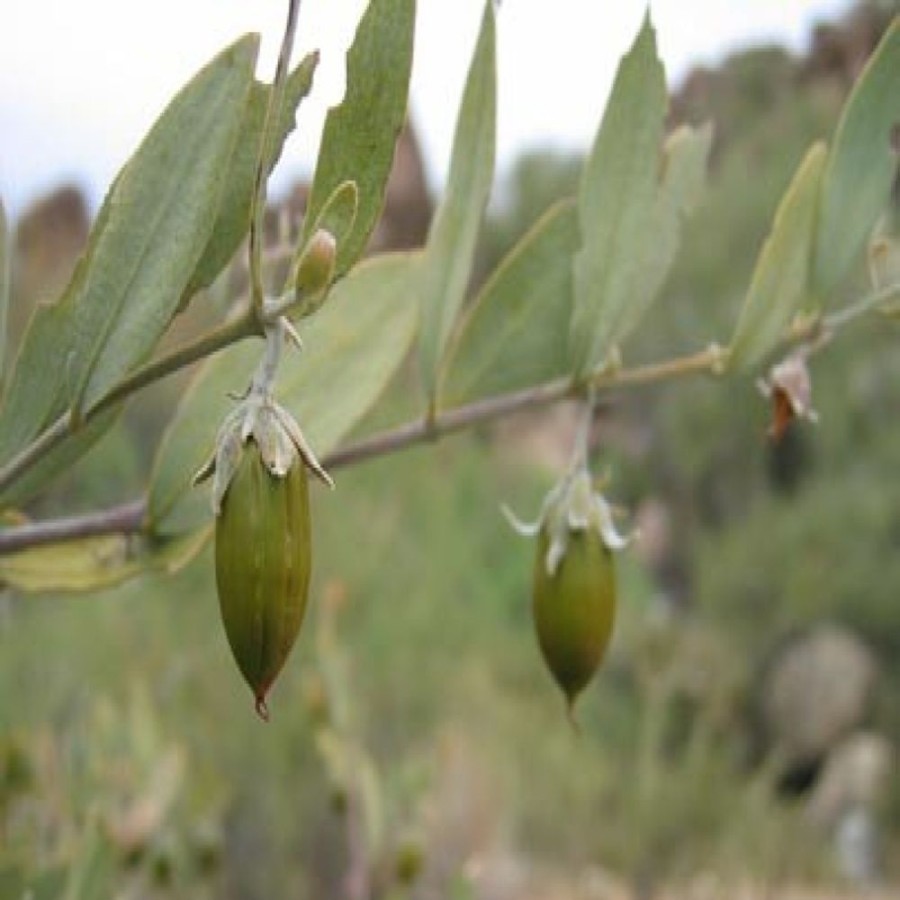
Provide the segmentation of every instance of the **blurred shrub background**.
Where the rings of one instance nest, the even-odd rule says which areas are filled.
[[[896,324],[862,324],[813,361],[814,399],[822,424],[794,428],[777,447],[764,438],[768,411],[750,380],[682,384],[614,396],[595,433],[598,466],[611,465],[613,498],[631,509],[644,534],[640,547],[620,559],[620,618],[611,657],[579,705],[582,734],[573,735],[532,638],[528,592],[532,548],[506,528],[498,504],[532,513],[568,455],[574,412],[565,405],[339,473],[337,492],[315,491],[315,577],[312,608],[298,646],[271,699],[273,722],[261,725],[228,653],[218,614],[209,552],[173,579],[147,577],[96,596],[0,596],[0,897],[63,897],[407,897],[568,898],[636,896],[778,896],[786,883],[876,886],[900,880],[900,792],[894,759],[900,734],[900,431],[900,359]],[[717,134],[709,193],[688,227],[683,250],[656,313],[628,357],[634,361],[663,358],[727,338],[775,206],[807,144],[831,133],[848,89],[888,19],[880,6],[862,5],[843,22],[820,27],[806,59],[762,47],[690,75],[672,97],[671,122],[715,120]],[[179,375],[144,393],[102,445],[31,511],[42,517],[118,502],[141,491],[162,425],[185,382]],[[25,213],[18,224],[12,328],[14,344],[34,303],[59,291],[89,230],[88,213],[77,189],[66,187]],[[532,150],[501,179],[480,248],[482,278],[549,204],[574,190],[581,160]],[[412,130],[406,133],[378,246],[420,244],[430,209]],[[362,431],[414,415],[415,373],[408,368]],[[202,327],[202,302],[176,323],[180,340]],[[862,266],[846,298],[866,289]],[[305,191],[300,185],[286,203],[301,210]]]

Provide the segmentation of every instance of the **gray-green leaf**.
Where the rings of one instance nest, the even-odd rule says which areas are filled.
[[[900,123],[900,18],[887,31],[856,84],[842,115],[822,180],[822,194],[814,261],[813,282],[817,296],[823,301],[839,287],[854,262],[859,260],[875,223],[888,204],[891,186],[898,160],[890,145],[891,129]]]
[[[364,262],[334,287],[328,304],[315,316],[302,320],[298,329],[304,341],[303,353],[286,353],[275,390],[279,401],[295,415],[312,447],[321,458],[331,451],[377,400],[406,355],[414,337],[418,316],[414,277],[419,258],[416,254],[391,254]],[[235,403],[226,394],[245,389],[262,351],[262,343],[254,340],[230,349],[205,364],[182,401],[165,434],[157,454],[149,494],[149,517],[154,531],[169,534],[196,528],[211,516],[208,490],[191,488],[191,477],[211,452],[220,422]]]
[[[348,180],[356,181],[359,193],[358,208],[351,233],[339,247],[336,274],[342,275],[361,257],[381,211],[397,138],[406,115],[409,80],[411,70],[416,7],[415,0],[371,0],[357,30],[356,36],[347,56],[346,91],[342,103],[328,111],[310,195],[302,244],[311,236],[320,211],[337,186]]]
[[[586,163],[579,195],[578,211],[583,244],[574,261],[574,305],[571,329],[571,351],[575,374],[582,375],[599,364],[630,325],[632,303],[647,301],[640,294],[647,248],[652,245],[656,212],[660,154],[667,100],[665,73],[657,54],[655,35],[648,15],[630,51],[621,61],[597,138]]]
[[[248,231],[256,171],[266,112],[272,88],[255,81],[248,97],[239,130],[239,137],[226,172],[221,177],[225,185],[212,233],[182,298],[181,305],[182,309],[196,292],[211,285],[235,254]],[[318,53],[311,53],[305,57],[289,76],[286,83],[278,126],[275,131],[273,151],[267,164],[267,171],[271,172],[278,160],[285,141],[296,125],[296,112],[300,103],[309,94],[318,60]]]
[[[87,412],[127,371],[147,357],[168,324],[209,237],[222,191],[222,174],[231,158],[252,82],[259,37],[251,35],[241,39],[213,60],[174,98],[115,181],[100,212],[87,250],[62,298],[56,305],[40,307],[30,323],[0,414],[0,461],[6,462],[70,407]]]
[[[493,175],[495,148],[496,106],[495,24],[492,0],[487,0],[478,40],[470,66],[455,131],[450,167],[444,195],[431,225],[423,261],[420,286],[422,317],[420,341],[420,360],[425,393],[430,404],[434,402],[445,348],[464,298],[469,281],[479,228],[489,194]]]
[[[451,407],[476,398],[524,388],[565,374],[567,370],[569,326],[572,306],[572,258],[579,244],[579,235],[574,201],[565,200],[548,210],[501,262],[479,293],[463,320],[461,328],[448,352],[447,374],[441,390],[441,405]]]
[[[697,129],[687,126],[680,127],[667,138],[663,150],[662,169],[653,209],[650,234],[640,247],[636,248],[638,267],[635,273],[635,286],[631,302],[625,306],[620,317],[605,336],[604,344],[611,346],[626,338],[646,315],[659,294],[679,249],[681,226],[684,218],[693,210],[705,187],[707,164],[713,136],[712,126],[708,123]]]
[[[737,368],[755,366],[784,339],[786,326],[811,298],[811,260],[815,233],[818,199],[827,153],[824,143],[820,142],[810,148],[780,203],[769,235],[758,258],[732,343],[729,363]]]
[[[8,487],[0,493],[0,507],[22,505],[42,492],[51,481],[67,470],[99,441],[113,425],[121,412],[122,406],[118,405],[104,412],[73,433],[69,434],[23,474],[10,483]]]

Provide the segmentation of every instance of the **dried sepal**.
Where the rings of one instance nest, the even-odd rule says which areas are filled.
[[[771,368],[766,378],[759,380],[758,387],[761,393],[772,402],[772,419],[767,434],[776,442],[781,439],[794,420],[801,419],[814,423],[818,421],[818,415],[812,407],[812,382],[807,363],[807,353],[801,349],[793,353]]]
[[[615,551],[624,550],[635,536],[636,532],[625,535],[620,534],[615,526],[613,518],[613,509],[601,493],[594,494],[595,520],[599,531],[604,543],[609,550]]]
[[[212,508],[216,517],[220,514],[224,497],[237,469],[247,444],[252,441],[258,450],[262,462],[274,477],[285,478],[296,464],[300,463],[310,470],[322,481],[333,488],[333,481],[318,461],[298,425],[288,411],[270,397],[253,392],[226,417],[218,433],[214,453],[194,475],[193,484],[199,484],[214,475],[212,495]]]
[[[294,418],[280,405],[274,403],[274,411],[290,439],[295,449],[307,467],[324,483],[331,488],[335,487],[333,481],[319,462]]]
[[[522,521],[507,507],[503,506],[503,512],[513,528],[522,536],[534,537],[543,530],[548,534],[549,540],[545,562],[548,575],[553,575],[566,553],[571,533],[591,531],[598,535],[609,550],[616,551],[624,549],[633,538],[634,534],[622,535],[614,524],[612,509],[601,492],[595,489],[590,473],[586,466],[577,466],[550,490],[544,499],[538,518],[532,523]]]
[[[534,537],[540,532],[541,526],[541,516],[533,522],[528,522],[521,520],[505,503],[501,507],[501,511],[514,531],[521,536],[526,537]]]
[[[222,500],[240,461],[244,441],[241,436],[239,419],[233,411],[225,420],[219,430],[214,451],[192,478],[192,485],[197,486],[214,475],[212,493],[212,507],[214,515],[219,516]]]

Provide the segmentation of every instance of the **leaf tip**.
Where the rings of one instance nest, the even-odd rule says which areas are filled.
[[[653,49],[654,55],[656,55],[656,30],[652,18],[652,14],[650,4],[648,3],[642,20],[641,27],[635,42],[636,45],[643,41],[648,41]]]

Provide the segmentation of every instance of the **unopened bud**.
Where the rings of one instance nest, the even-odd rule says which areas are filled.
[[[334,236],[326,229],[319,229],[312,236],[304,248],[297,262],[294,284],[295,296],[299,304],[299,316],[311,315],[322,305],[334,275],[337,251],[337,245]]]

